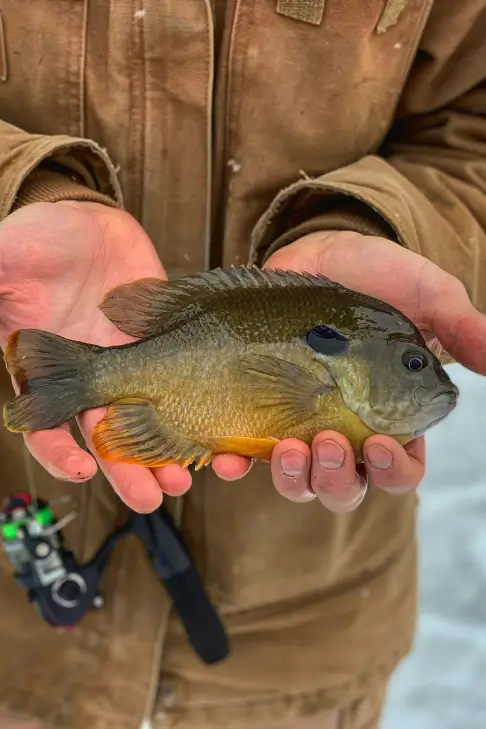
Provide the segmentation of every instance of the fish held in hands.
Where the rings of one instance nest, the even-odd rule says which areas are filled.
[[[322,430],[335,430],[345,435],[353,446],[357,460],[361,462],[364,440],[374,433],[388,434],[404,445],[447,416],[456,404],[458,391],[436,356],[430,351],[417,327],[404,315],[386,303],[344,287],[323,276],[243,267],[226,271],[219,269],[170,281],[144,279],[118,287],[107,295],[100,308],[120,330],[138,340],[121,346],[103,347],[71,340],[40,330],[26,329],[12,333],[4,355],[7,369],[19,387],[19,394],[4,406],[4,422],[9,431],[26,432],[55,428],[91,408],[109,406],[106,413],[95,427],[92,439],[95,450],[103,459],[155,467],[173,463],[199,468],[209,463],[215,454],[232,453],[268,461],[276,442],[292,436],[309,444]]]

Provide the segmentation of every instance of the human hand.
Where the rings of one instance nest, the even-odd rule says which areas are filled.
[[[486,318],[473,307],[463,285],[455,278],[424,258],[386,239],[349,232],[324,232],[309,235],[276,252],[267,263],[267,267],[323,274],[346,286],[390,303],[415,322],[424,335],[429,347],[438,354],[442,345],[457,362],[480,374],[486,374]],[[367,484],[394,492],[416,490],[425,474],[425,448],[423,435],[403,448],[391,437],[380,435],[369,437],[364,446],[365,468],[357,470],[351,445],[345,437],[335,432],[324,432],[316,436],[311,447],[294,439],[287,439],[277,444],[272,455],[271,468],[274,483],[279,493],[293,501],[304,502],[317,498],[332,511],[348,511],[357,507],[366,495]],[[229,480],[240,478],[249,470],[250,462],[225,455],[215,459],[214,468]]]
[[[34,203],[19,210],[0,223],[0,344],[4,349],[10,332],[22,328],[39,328],[76,340],[107,346],[133,341],[108,320],[99,308],[100,301],[115,286],[148,276],[166,278],[166,274],[151,242],[137,222],[125,212],[93,203]],[[191,474],[176,466],[150,470],[140,466],[108,462],[98,458],[101,469],[122,499],[135,511],[150,512],[161,503],[162,491],[177,496],[190,488]],[[58,428],[25,434],[26,445],[42,466],[56,478],[82,482],[96,474],[97,464],[92,455],[78,446],[66,425]],[[85,412],[79,417],[79,425],[87,444],[91,446],[91,432],[105,410],[98,409]]]

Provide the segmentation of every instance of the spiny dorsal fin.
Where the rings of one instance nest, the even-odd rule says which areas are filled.
[[[208,272],[185,276],[171,282],[153,278],[142,279],[117,287],[106,296],[100,307],[106,316],[122,331],[131,336],[139,338],[152,336],[169,331],[174,327],[198,317],[218,294],[225,295],[237,289],[249,289],[309,286],[340,286],[322,275],[272,270],[241,266],[225,270],[219,268]]]

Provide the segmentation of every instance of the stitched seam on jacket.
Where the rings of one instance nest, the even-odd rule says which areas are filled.
[[[7,52],[5,30],[3,18],[1,11],[0,12],[0,82],[7,81],[8,77],[8,71]]]

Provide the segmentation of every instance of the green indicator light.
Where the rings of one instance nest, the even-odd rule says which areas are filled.
[[[39,524],[43,526],[50,524],[54,522],[54,517],[53,513],[49,507],[46,507],[38,512],[35,517]]]
[[[14,523],[8,523],[1,526],[2,531],[2,535],[5,540],[13,540],[17,539],[18,535],[18,524]]]

